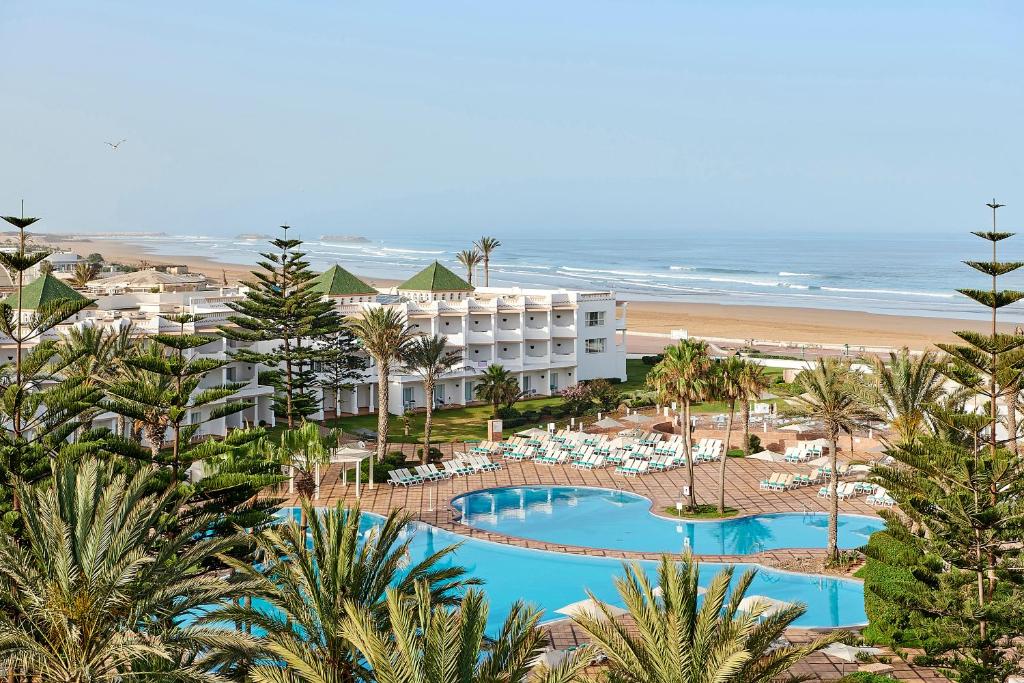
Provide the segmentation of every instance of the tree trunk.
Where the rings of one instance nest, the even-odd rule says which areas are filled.
[[[687,456],[687,468],[689,495],[687,505],[687,510],[691,512],[696,511],[694,468],[692,448],[692,438],[691,425],[690,404],[689,400],[684,399],[683,403],[684,411],[684,443]]]
[[[725,444],[725,451],[722,456],[720,461],[719,484],[719,494],[718,509],[720,514],[724,514],[725,510],[725,481],[728,456],[731,445],[731,437],[735,408],[735,400],[731,400],[727,420],[727,424]]]
[[[421,463],[426,465],[429,460],[430,442],[432,424],[433,400],[434,380],[424,380],[424,389],[426,396],[426,409],[424,429],[424,449]]]
[[[1010,447],[1015,456],[1020,456],[1018,441],[1018,425],[1016,412],[1017,412],[1019,397],[1019,391],[1015,389],[1008,394],[1006,399],[1007,407],[1007,426],[1009,434],[1010,443]]]
[[[839,504],[837,492],[839,476],[837,462],[837,449],[838,433],[829,435],[830,458],[832,475],[829,482],[830,498],[830,507],[828,533],[828,559],[833,562],[838,559],[838,518]]]
[[[378,360],[378,430],[376,459],[379,463],[386,456],[389,424],[389,415],[388,411],[389,399],[389,365]],[[370,458],[369,485],[373,488],[373,457]]]
[[[289,339],[285,338],[283,341],[285,352],[284,356],[285,364],[286,398],[286,413],[287,425],[289,429],[293,429],[294,425],[292,406],[292,370],[291,353]]]
[[[750,417],[750,404],[749,400],[743,400],[743,407],[744,435],[743,449],[745,458],[750,456],[750,433],[749,429],[750,425],[749,421]]]

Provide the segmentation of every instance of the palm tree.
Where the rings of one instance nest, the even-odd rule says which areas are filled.
[[[390,588],[386,595],[389,630],[381,629],[374,614],[349,604],[346,634],[372,668],[376,683],[480,683],[498,681],[517,683],[529,680],[544,683],[566,683],[576,681],[593,656],[593,650],[585,647],[576,651],[555,669],[531,670],[531,665],[548,644],[548,637],[537,626],[541,613],[518,602],[514,603],[496,638],[490,639],[484,634],[489,607],[484,592],[477,590],[467,591],[456,608],[439,605],[432,599],[428,585],[417,583],[414,599]]]
[[[866,415],[850,374],[849,364],[834,358],[819,358],[817,364],[812,368],[801,372],[797,377],[796,381],[801,393],[793,398],[802,412],[821,421],[829,443],[831,463],[829,531],[828,536],[828,556],[831,561],[837,560],[838,512],[838,498],[837,494],[839,474],[837,464],[837,453],[839,434],[844,431],[852,432],[857,423]]]
[[[506,370],[501,365],[491,364],[484,371],[475,386],[475,392],[478,398],[490,402],[492,406],[492,417],[497,417],[500,404],[513,404],[521,393],[518,382],[514,375]]]
[[[373,359],[377,365],[378,387],[378,428],[376,460],[381,461],[386,454],[389,424],[389,377],[392,367],[401,360],[405,347],[418,335],[408,327],[402,314],[398,310],[386,307],[379,307],[366,310],[361,318],[350,320],[350,329],[362,347]],[[373,487],[373,458],[370,459],[369,486]]]
[[[242,536],[204,536],[209,517],[181,524],[185,501],[167,493],[157,496],[153,472],[144,468],[134,475],[114,474],[118,467],[88,459],[74,466],[58,466],[51,481],[35,489],[19,481],[23,528],[17,539],[8,531],[0,532],[0,665],[10,679],[50,681],[114,681],[165,673],[172,666],[175,680],[209,681],[216,671],[203,654],[212,643],[237,653],[249,651],[254,643],[243,634],[216,626],[184,625],[210,604],[240,596],[246,588],[244,583],[230,584],[206,569],[216,556],[242,546]]]
[[[763,392],[769,388],[771,381],[765,372],[763,366],[752,362],[746,362],[742,371],[740,384],[742,392],[740,398],[742,405],[744,425],[744,457],[748,457],[750,453],[750,435],[749,431],[750,417],[750,402],[759,398]]]
[[[691,410],[692,404],[706,399],[712,386],[712,363],[705,341],[692,339],[680,340],[677,345],[665,348],[664,357],[649,373],[647,380],[665,401],[678,400],[683,406],[684,432],[684,441],[686,453],[688,482],[687,510],[693,511],[696,507],[696,499],[694,486],[694,467],[692,455]]]
[[[615,619],[607,606],[601,603],[602,617],[585,614],[572,618],[586,633],[593,645],[607,656],[608,679],[620,683],[765,683],[776,680],[795,664],[810,654],[837,640],[838,633],[822,636],[802,646],[784,645],[778,648],[772,645],[806,609],[798,603],[768,615],[764,607],[755,605],[750,611],[740,611],[739,606],[756,573],[753,569],[742,574],[730,594],[729,588],[735,569],[730,565],[713,578],[698,607],[698,564],[688,552],[677,562],[666,556],[662,557],[657,572],[660,595],[656,595],[644,569],[637,563],[625,566],[626,575],[616,579],[617,591],[636,628]]]
[[[729,357],[716,366],[717,370],[715,386],[717,397],[728,404],[725,452],[720,461],[718,508],[720,515],[725,513],[725,483],[727,463],[731,446],[731,436],[737,400],[743,396],[742,378],[744,370],[747,364],[742,358],[734,355]]]
[[[484,236],[475,242],[474,246],[479,252],[481,256],[484,269],[485,279],[485,286],[489,286],[489,265],[490,257],[494,250],[501,246],[501,242],[497,238]]]
[[[424,464],[428,461],[434,404],[434,390],[438,377],[458,366],[462,361],[462,356],[459,352],[447,350],[447,337],[443,335],[417,337],[406,345],[402,360],[405,370],[411,374],[417,374],[422,378],[426,409],[424,428],[424,448],[422,460]]]
[[[464,587],[478,582],[466,578],[463,568],[451,565],[451,554],[458,546],[446,546],[412,566],[406,566],[413,535],[410,525],[411,515],[396,509],[371,530],[364,531],[359,508],[346,509],[340,501],[336,507],[318,513],[306,499],[301,505],[311,523],[308,532],[294,519],[258,534],[253,540],[264,561],[257,566],[241,561],[228,559],[237,576],[253,589],[251,594],[266,604],[223,604],[206,615],[201,623],[237,623],[266,634],[262,642],[263,656],[254,658],[249,678],[257,683],[289,680],[298,683],[323,683],[369,681],[374,677],[351,640],[347,629],[347,610],[365,610],[377,628],[388,629],[388,615],[385,593],[389,588],[403,598],[413,597],[420,582],[438,604],[453,605]],[[232,652],[223,652],[218,656],[225,664],[231,661]]]
[[[466,268],[467,276],[467,282],[472,286],[473,280],[473,274],[476,266],[480,264],[482,260],[482,255],[475,249],[470,250],[465,250],[461,251],[456,254],[457,260]]]
[[[76,264],[70,282],[75,288],[84,288],[91,280],[95,278],[99,271],[99,264],[85,261],[82,261]]]
[[[867,400],[891,426],[901,444],[907,445],[927,429],[927,418],[929,407],[939,401],[944,393],[943,385],[944,379],[937,365],[935,354],[929,351],[915,357],[904,347],[896,353],[890,352],[887,363],[876,357],[870,359],[872,373],[864,376],[867,386]]]

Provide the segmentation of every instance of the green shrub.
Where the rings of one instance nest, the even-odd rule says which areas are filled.
[[[748,442],[750,452],[753,453],[759,452],[761,449],[761,440],[759,436],[755,434],[750,434]]]
[[[653,366],[658,364],[662,360],[664,356],[661,354],[654,355],[646,355],[641,357],[641,361],[646,365]]]
[[[429,453],[427,463],[437,463],[441,461],[443,457],[442,453],[437,447],[431,447]],[[421,447],[417,449],[417,458],[422,460],[423,452],[423,448]]]
[[[910,616],[907,611],[888,597],[915,583],[913,568],[921,560],[916,550],[902,543],[885,531],[880,531],[871,535],[865,551],[867,558],[865,565],[855,574],[864,581],[865,611],[870,623],[862,633],[866,642],[891,646],[913,646],[918,644],[918,639],[913,631]]]
[[[385,456],[383,460],[374,463],[374,483],[383,483],[387,481],[391,470],[406,467],[405,455],[400,451],[392,451]],[[368,480],[369,466],[369,457],[361,462],[361,478],[364,482]]]
[[[894,679],[886,676],[867,672],[855,672],[846,675],[839,679],[838,683],[892,683]]]

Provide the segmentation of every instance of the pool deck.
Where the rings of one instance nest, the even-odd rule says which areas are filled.
[[[656,513],[675,505],[687,480],[685,468],[635,477],[616,476],[611,468],[587,471],[563,465],[549,465],[493,459],[502,463],[502,469],[408,487],[377,484],[372,490],[363,484],[360,504],[363,510],[384,514],[395,508],[403,508],[421,521],[461,535],[523,547],[567,553],[627,559],[659,559],[664,553],[643,553],[560,545],[503,535],[468,527],[458,522],[459,513],[449,504],[452,499],[469,492],[489,488],[529,485],[555,485],[600,487],[631,492],[649,498]],[[817,496],[818,484],[780,493],[761,491],[758,483],[774,472],[809,472],[809,466],[730,458],[727,463],[726,505],[737,509],[741,515],[787,512],[828,512],[829,500]],[[698,555],[702,561],[755,563],[786,569],[800,568],[802,563],[819,565],[825,554],[823,549],[783,549],[748,555]],[[790,670],[795,675],[813,676],[812,680],[833,681],[858,670],[860,665],[816,653]],[[315,505],[356,504],[354,484],[342,485],[337,465],[321,472],[320,496]],[[695,485],[698,503],[717,504],[719,463],[705,463],[695,467]],[[887,652],[896,680],[938,683],[948,680],[930,669],[915,667]],[[567,620],[546,625],[554,648],[564,648],[587,642],[583,633]],[[877,516],[877,510],[861,497],[840,501],[840,513]],[[792,643],[807,642],[816,632],[792,628],[786,635]],[[445,459],[466,449],[461,444],[440,446]],[[395,444],[391,450],[401,449],[411,458],[417,446]],[[297,504],[298,495],[289,497],[285,504]]]
[[[676,503],[687,480],[685,468],[633,477],[616,475],[611,467],[594,470],[580,470],[567,465],[551,465],[494,459],[501,462],[503,469],[406,487],[378,484],[372,489],[362,485],[360,504],[363,510],[384,514],[397,507],[412,513],[416,519],[461,535],[542,550],[626,559],[659,559],[663,553],[629,551],[570,546],[514,537],[473,528],[459,523],[459,513],[449,504],[452,499],[469,492],[488,488],[530,485],[589,486],[632,492],[652,500],[652,512],[659,514]],[[828,512],[829,500],[816,495],[820,486],[814,485],[783,492],[770,492],[759,489],[759,482],[776,471],[809,473],[809,466],[731,458],[727,462],[726,506],[738,509],[740,515],[786,512]],[[824,549],[767,550],[753,555],[698,555],[701,560],[712,562],[755,562],[779,568],[791,568],[818,561],[824,556]],[[352,504],[356,503],[353,483],[343,486],[336,466],[322,472],[319,505],[332,505],[339,501]],[[704,463],[695,467],[695,487],[699,504],[717,503],[719,463]],[[840,513],[877,515],[877,509],[866,504],[864,495],[853,499],[840,501]],[[463,446],[442,445],[446,459],[452,450],[461,451]],[[402,448],[411,456],[414,446],[406,443]],[[288,502],[293,503],[299,499],[293,496]]]

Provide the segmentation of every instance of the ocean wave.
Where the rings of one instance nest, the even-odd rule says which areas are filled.
[[[798,272],[781,271],[777,274],[781,277],[814,277],[818,275],[814,273]]]
[[[515,264],[492,263],[490,265],[491,268],[518,268],[527,269],[546,270],[550,270],[554,267],[547,265]]]
[[[836,292],[857,294],[861,293],[868,294],[883,294],[903,296],[915,296],[936,298],[953,299],[956,295],[952,293],[924,292],[920,291],[906,290],[873,289],[869,288],[839,288],[826,286],[821,288],[822,290]]]
[[[421,250],[398,248],[382,247],[381,250],[385,252],[400,253],[415,254],[436,255],[445,254],[445,250]]]

